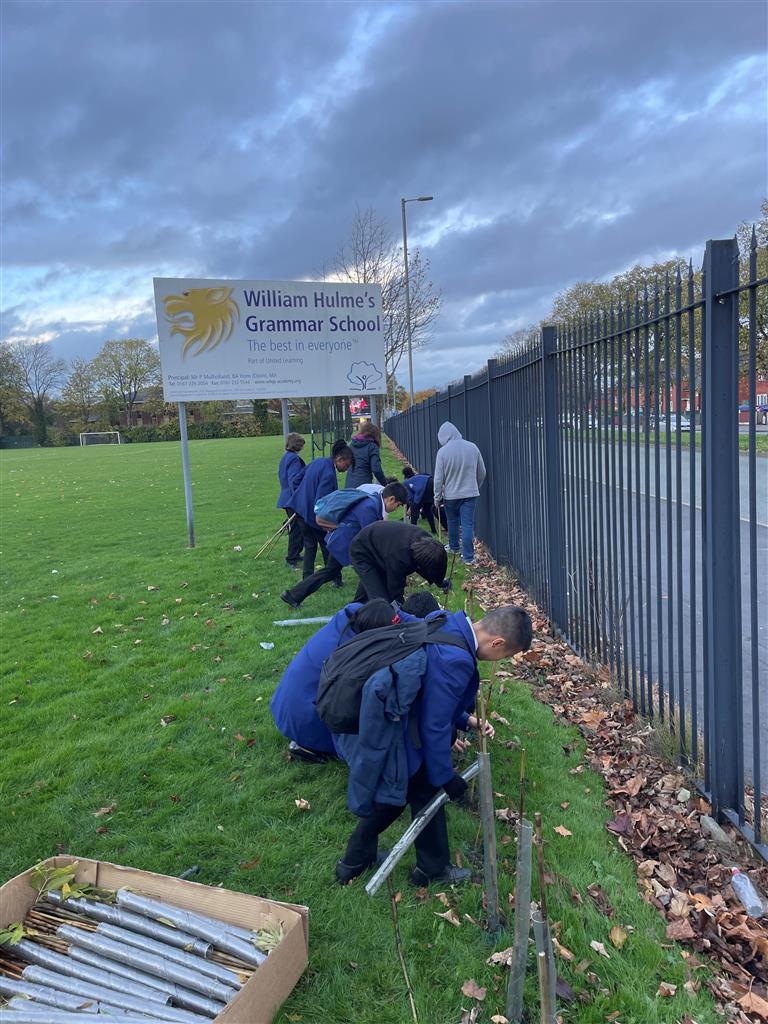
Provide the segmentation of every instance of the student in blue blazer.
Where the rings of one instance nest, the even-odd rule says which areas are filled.
[[[303,548],[303,540],[302,531],[297,518],[293,518],[292,498],[303,476],[306,464],[299,454],[306,442],[300,434],[291,432],[286,436],[285,450],[278,467],[278,477],[280,485],[280,492],[277,503],[277,507],[285,510],[286,516],[289,521],[288,531],[288,547],[286,563],[291,569],[297,569]]]
[[[364,684],[358,735],[335,738],[340,752],[350,765],[349,806],[359,817],[343,858],[336,866],[336,879],[344,885],[376,862],[378,836],[400,816],[407,802],[415,816],[442,788],[451,800],[462,799],[468,784],[455,772],[451,754],[455,731],[478,727],[478,721],[472,713],[479,683],[477,661],[498,661],[531,647],[532,627],[530,616],[521,608],[509,606],[490,611],[481,621],[472,624],[463,612],[448,614],[443,630],[456,634],[464,643],[464,648],[446,644],[429,644],[390,668],[373,674]],[[451,865],[445,814],[441,808],[416,840],[416,866],[411,875],[412,884],[422,886],[436,880],[443,884],[458,884],[469,879],[470,871]],[[394,703],[398,712],[395,726],[390,712]]]
[[[303,577],[310,577],[314,572],[315,562],[318,546],[320,547],[324,565],[328,562],[328,555],[325,540],[325,531],[320,528],[315,520],[314,507],[319,499],[338,489],[336,472],[347,472],[353,461],[353,454],[344,440],[338,440],[333,445],[330,456],[315,459],[308,465],[298,486],[292,497],[292,506],[296,513],[302,532],[304,546],[303,567]],[[342,586],[340,573],[334,578],[334,585]]]
[[[348,509],[335,528],[327,532],[325,540],[328,552],[328,558],[325,566],[280,595],[281,600],[297,610],[303,601],[326,583],[340,577],[342,568],[350,564],[350,543],[365,526],[384,519],[386,515],[405,504],[407,496],[404,486],[396,482],[385,486],[379,494],[366,495]]]

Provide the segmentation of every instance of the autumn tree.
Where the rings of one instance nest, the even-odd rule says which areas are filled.
[[[0,346],[0,435],[4,434],[9,422],[19,417],[23,412],[21,397],[22,375],[12,345],[3,342]]]
[[[20,341],[12,345],[13,357],[17,365],[20,377],[19,396],[28,413],[32,426],[33,435],[38,444],[44,445],[47,441],[48,408],[52,395],[63,382],[66,371],[66,362],[60,359],[55,359],[47,343]]]
[[[75,359],[71,365],[70,373],[62,392],[62,401],[65,412],[73,416],[81,425],[86,426],[99,397],[99,389],[93,363],[80,359]]]
[[[540,325],[530,324],[529,325],[519,328],[512,332],[504,338],[499,348],[495,354],[497,358],[505,358],[516,354],[533,341],[537,339],[540,333]]]
[[[740,273],[740,285],[749,283],[752,267],[755,280],[765,279],[768,275],[768,198],[761,203],[761,216],[755,223],[745,222],[740,225],[736,234],[739,251]],[[756,371],[759,378],[768,378],[768,289],[764,286],[757,289],[755,294],[756,316],[755,322],[756,340]],[[742,292],[740,303],[740,352],[743,371],[747,371],[749,351],[749,292]]]
[[[357,208],[348,237],[340,246],[325,276],[344,282],[362,284],[380,284],[382,291],[383,332],[385,340],[385,359],[387,375],[391,380],[408,348],[407,315],[402,247],[393,238],[386,225],[371,208],[363,210]],[[409,251],[409,278],[411,333],[413,349],[425,345],[430,339],[431,328],[439,312],[441,296],[429,278],[429,262],[417,247]]]
[[[106,342],[93,362],[95,376],[104,394],[108,396],[110,392],[119,396],[126,411],[128,427],[132,425],[133,408],[140,391],[158,384],[160,377],[160,360],[157,350],[144,339],[129,339],[124,341],[112,340]]]

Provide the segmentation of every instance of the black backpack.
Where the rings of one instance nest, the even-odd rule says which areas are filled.
[[[455,634],[443,631],[441,627],[445,625],[445,616],[436,616],[428,620],[419,619],[372,629],[357,635],[339,646],[326,660],[321,670],[316,707],[319,717],[332,733],[356,734],[359,730],[359,716],[364,682],[377,670],[391,665],[419,649],[425,644],[446,644],[470,651],[466,641]]]

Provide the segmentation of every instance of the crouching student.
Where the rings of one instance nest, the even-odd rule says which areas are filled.
[[[449,585],[445,578],[447,566],[447,554],[441,544],[418,527],[402,522],[382,523],[366,526],[354,539],[350,547],[350,562],[361,580],[354,600],[363,601],[375,598],[382,598],[402,604],[407,577],[416,572],[429,583],[447,589]]]
[[[378,836],[398,818],[408,803],[413,817],[443,789],[451,800],[460,800],[468,786],[462,777],[454,771],[451,750],[455,729],[466,729],[478,721],[471,716],[479,684],[478,661],[497,661],[531,647],[532,627],[529,615],[521,608],[509,606],[489,612],[479,623],[472,624],[463,612],[448,614],[442,629],[458,636],[462,645],[430,643],[395,664],[372,674],[363,686],[358,734],[335,735],[336,748],[349,764],[348,806],[360,819],[335,870],[337,881],[344,885],[377,862]],[[445,884],[461,884],[470,877],[470,871],[451,864],[445,813],[441,807],[415,841],[416,866],[411,875],[412,884],[423,886],[435,881]]]
[[[374,601],[365,606],[355,602],[343,608],[325,625],[313,635],[291,661],[283,675],[272,697],[270,707],[277,729],[290,740],[288,751],[293,758],[311,763],[322,763],[336,756],[331,734],[317,715],[316,704],[319,679],[324,661],[339,645],[363,630],[391,624],[398,614],[387,601]]]
[[[413,617],[424,618],[429,613],[438,609],[437,602],[428,592],[411,595],[398,614],[387,601],[377,600],[364,605],[352,603],[343,608],[325,625],[313,635],[291,661],[284,673],[274,693],[270,707],[277,728],[289,740],[288,751],[292,758],[310,763],[319,764],[337,756],[331,734],[317,715],[316,704],[320,674],[324,661],[338,646],[364,630],[394,623],[398,619],[406,621]]]
[[[396,482],[383,487],[380,494],[365,494],[344,513],[337,526],[326,534],[325,540],[328,556],[325,566],[280,595],[282,601],[297,610],[306,598],[327,583],[339,578],[343,567],[350,564],[350,546],[355,537],[368,525],[385,519],[387,515],[405,503],[407,496],[404,485]]]

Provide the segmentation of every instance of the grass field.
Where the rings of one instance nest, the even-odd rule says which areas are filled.
[[[333,882],[333,868],[354,821],[345,808],[345,772],[341,764],[315,768],[285,761],[285,742],[273,727],[268,704],[278,678],[310,628],[278,629],[271,622],[290,614],[277,596],[294,577],[284,566],[283,542],[269,557],[254,561],[256,548],[282,521],[274,506],[281,438],[194,442],[190,445],[198,547],[187,551],[179,446],[175,443],[2,452],[1,768],[0,881],[58,850],[172,874],[199,864],[200,881],[310,906],[310,965],[278,1020],[316,1024],[406,1024],[411,1018],[395,953],[388,897],[367,898],[359,883],[342,890]],[[687,977],[680,947],[666,941],[662,920],[638,897],[633,867],[606,832],[603,783],[587,769],[572,775],[583,749],[576,732],[560,726],[524,685],[511,685],[496,705],[511,727],[500,726],[493,750],[497,806],[515,806],[520,742],[529,750],[530,810],[544,813],[549,870],[560,879],[550,890],[551,917],[560,923],[560,941],[576,958],[560,964],[565,978],[582,999],[562,1008],[563,1021],[587,1024],[676,1024],[688,1013],[700,1024],[719,1020],[705,991],[691,998],[682,989]],[[422,1024],[459,1024],[462,1008],[472,1005],[460,988],[470,978],[488,989],[479,1021],[504,1011],[504,970],[485,965],[492,951],[512,945],[509,929],[492,946],[475,922],[484,916],[479,885],[447,894],[462,923],[456,928],[436,914],[447,910],[435,897],[422,901],[406,880],[413,859],[407,856],[396,872],[402,933]],[[478,818],[453,806],[448,811],[452,845],[469,864],[476,863]],[[325,588],[305,603],[302,615],[329,614],[354,594],[353,572],[346,570],[344,591]],[[503,905],[513,888],[514,844],[499,824]],[[601,884],[616,912],[610,921],[585,893],[592,882]],[[631,932],[621,951],[611,945],[608,933],[615,923]],[[661,980],[679,985],[675,998],[656,998]],[[604,943],[610,960],[589,947],[592,940]],[[562,823],[574,835],[563,838],[552,830]],[[113,813],[96,818],[94,812],[115,802]],[[310,801],[311,811],[297,809],[297,798]],[[571,886],[584,897],[574,904]]]

